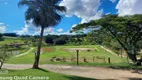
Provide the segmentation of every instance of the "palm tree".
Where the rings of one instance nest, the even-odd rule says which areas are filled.
[[[35,60],[33,66],[33,68],[37,68],[35,69],[39,68],[38,65],[39,67],[40,52],[42,41],[44,30],[44,29],[49,27],[53,27],[59,23],[61,21],[62,17],[60,14],[60,12],[65,12],[66,10],[67,9],[63,6],[59,6],[59,1],[61,0],[20,0],[18,4],[19,7],[22,6],[26,5],[28,8],[26,12],[25,11],[25,15],[26,21],[31,20],[32,20],[32,22],[36,27],[40,27],[41,29],[40,36],[37,48],[37,51],[35,55]]]

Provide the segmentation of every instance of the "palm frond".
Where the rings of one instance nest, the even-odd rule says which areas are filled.
[[[66,10],[67,9],[63,6],[60,6],[58,5],[60,0],[20,0],[19,4],[17,5],[21,6],[25,5],[29,7],[28,8],[25,14],[26,20],[31,20],[31,19],[33,20],[33,24],[38,27],[38,26],[51,27],[55,26],[56,25],[60,22],[62,17],[59,13],[60,12],[65,12]]]
[[[57,11],[62,12],[66,12],[66,7],[62,6],[60,6],[56,5],[55,8]]]
[[[20,0],[18,4],[18,7],[21,7],[25,5],[26,6],[28,6],[34,3],[34,0]]]

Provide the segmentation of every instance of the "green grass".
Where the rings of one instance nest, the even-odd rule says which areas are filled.
[[[8,73],[6,74],[0,74],[0,77],[10,77],[14,78],[16,76],[20,78],[21,77],[27,77],[25,76],[29,77],[25,79],[28,80],[32,80],[28,78],[31,76],[34,77],[45,77],[50,79],[32,79],[35,80],[95,80],[95,79],[80,77],[76,76],[66,75],[61,74],[48,71],[44,69],[27,69],[25,70],[8,70]],[[24,79],[16,79],[19,80],[26,80]],[[7,79],[5,80],[9,80],[11,79]],[[15,79],[14,79],[12,80],[17,80]]]
[[[0,41],[0,47],[6,44],[16,43],[14,42],[19,43],[20,43],[20,44],[25,42],[20,39],[22,38],[14,37],[4,37],[4,41]],[[8,52],[14,51],[15,53],[15,51],[18,52],[19,52],[19,54],[23,53],[29,50],[30,47],[28,47],[24,45],[22,46],[19,47],[21,48],[10,47],[8,48]]]
[[[71,57],[72,56],[76,57],[76,52],[72,52],[63,50],[60,49],[65,48],[84,48],[82,47],[87,48],[93,48],[97,50],[94,51],[89,51],[91,52],[83,51],[79,52],[80,60],[80,62],[79,62],[81,66],[99,66],[108,67],[119,68],[138,69],[142,69],[142,66],[139,67],[135,66],[131,65],[133,64],[128,64],[126,58],[122,58],[118,56],[105,51],[105,50],[100,47],[101,46],[95,45],[96,46],[92,45],[89,45],[85,46],[52,46],[49,48],[55,48],[55,51],[45,52],[42,54],[41,53],[40,64],[61,64],[76,65],[76,61],[72,62],[70,61]],[[33,51],[26,55],[20,57],[14,58],[16,57],[10,58],[7,62],[7,63],[12,64],[33,64],[34,60],[34,52],[36,52],[36,47]],[[60,58],[65,57],[67,58],[67,62],[51,62],[50,59],[54,56],[58,57]],[[95,62],[93,62],[93,56],[100,56],[105,57],[106,64],[105,62],[104,64],[102,60]],[[87,63],[83,62],[83,57],[86,57],[88,62],[90,63]],[[108,63],[108,58],[112,59],[111,60],[111,64]]]
[[[4,41],[0,41],[0,45],[2,45],[9,44],[14,42],[23,43],[25,41],[23,41],[19,38],[4,38]]]
[[[61,48],[83,48],[81,47],[88,48],[92,48],[96,49],[95,51],[91,51],[89,52],[85,51],[81,51],[79,52],[80,56],[78,57],[80,57],[80,61],[83,62],[83,59],[81,58],[85,57],[89,60],[88,61],[92,62],[93,60],[93,56],[98,56],[102,57],[101,56],[106,58],[106,62],[107,62],[107,58],[111,58],[111,63],[118,63],[126,61],[126,60],[125,58],[121,58],[117,56],[105,51],[105,50],[100,47],[96,45],[97,46],[92,46],[88,45],[90,46],[54,46],[55,50],[56,51],[50,52],[43,52],[45,53],[41,54],[40,63],[42,64],[46,64],[51,63],[50,59],[54,56],[62,58],[62,57],[66,57],[67,58],[69,63],[73,63],[70,61],[70,59],[72,56],[76,57],[76,52],[72,52],[66,51],[61,50]],[[34,57],[34,52],[36,52],[35,48],[32,53],[31,51],[29,54],[16,58],[14,58],[8,59],[10,60],[6,63],[19,64],[23,64],[21,63],[26,64],[28,64],[33,63]],[[54,62],[57,63],[59,62]]]

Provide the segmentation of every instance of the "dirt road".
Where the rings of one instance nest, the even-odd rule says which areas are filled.
[[[62,65],[54,65],[48,64],[46,65],[40,65],[41,68],[48,69],[49,71],[53,71],[53,72],[66,74],[78,76],[93,78],[98,79],[109,80],[107,79],[122,80],[142,80],[142,71],[138,70],[140,71],[130,70],[121,70],[108,68],[100,67],[94,67],[82,66],[78,66]],[[26,64],[21,64],[17,65],[13,64],[6,64],[2,67],[9,69],[13,69],[20,70],[30,68],[32,67],[32,65]]]

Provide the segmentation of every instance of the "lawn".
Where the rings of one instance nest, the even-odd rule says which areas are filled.
[[[23,43],[25,42],[20,39],[22,38],[19,38],[15,37],[17,38],[6,37],[5,36],[4,41],[0,41],[0,45],[10,44],[11,43],[15,42],[19,43]]]
[[[24,40],[20,39],[22,38],[14,37],[4,37],[4,41],[0,41],[0,50],[2,46],[5,45],[9,45],[15,43],[24,44]],[[26,45],[22,45],[22,46],[19,47],[21,48],[12,47],[10,46],[6,49],[8,49],[7,52],[11,52],[10,53],[12,52],[13,54],[17,53],[20,54],[25,52],[29,50],[30,46]]]
[[[4,72],[9,72],[5,74],[0,74],[0,80],[96,80],[94,79],[81,77],[68,75],[65,75],[52,72],[49,71],[44,69],[28,69],[24,70],[9,70]],[[6,78],[8,79],[3,79]]]
[[[93,63],[93,57],[105,57],[105,60],[107,64],[108,62],[108,58],[112,59],[111,60],[111,63],[118,63],[125,62],[126,60],[126,58],[122,58],[116,55],[110,53],[106,51],[99,46],[97,45],[93,46],[87,45],[89,46],[58,46],[44,47],[42,48],[42,52],[40,60],[40,63],[43,64],[54,63],[52,64],[57,63],[73,64],[77,61],[71,61],[72,56],[73,57],[76,58],[76,51],[72,51],[64,50],[66,48],[84,48],[82,47],[87,48],[93,48],[96,50],[92,51],[80,51],[79,54],[79,58],[81,59],[79,59],[81,63],[85,63],[83,61],[84,56],[86,58],[88,62]],[[16,58],[14,57],[8,60],[7,63],[16,64],[32,64],[34,60],[34,54],[36,51],[36,47],[33,51],[26,55]],[[53,57],[55,57],[55,56],[59,58],[63,58],[63,57],[67,58],[67,62],[52,62],[49,60]],[[95,60],[95,62],[99,63],[103,63],[103,59],[99,59]]]
[[[48,46],[48,47],[46,46],[41,49],[42,52],[40,60],[40,64],[61,64],[76,65],[76,51],[69,51],[65,49],[68,48],[93,48],[96,50],[92,51],[80,51],[79,54],[79,65],[86,66],[99,66],[110,67],[117,68],[134,69],[142,69],[142,66],[136,67],[138,66],[133,66],[132,64],[128,64],[127,59],[125,58],[121,58],[121,57],[110,53],[106,51],[98,45],[85,45],[87,46],[82,45],[80,46]],[[36,52],[36,48],[35,46],[34,50],[29,53],[25,55],[20,57],[15,57],[17,58],[13,57],[11,58],[5,63],[12,64],[33,64],[34,60],[34,53]],[[50,59],[55,56],[59,58],[67,58],[66,62],[62,62],[58,61],[52,62]],[[104,59],[100,59],[94,61],[96,62],[93,62],[93,58],[94,56],[105,57],[105,61],[104,63]],[[88,63],[84,62],[83,59],[85,57],[87,59]],[[71,57],[75,57],[75,61],[71,61]],[[111,63],[108,63],[108,58],[110,58]]]

